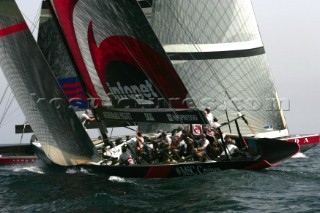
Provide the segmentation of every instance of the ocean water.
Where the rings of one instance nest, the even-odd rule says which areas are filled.
[[[6,166],[0,166],[0,212],[138,212],[270,212],[320,212],[320,158],[319,154],[320,146],[317,146],[300,156],[288,160],[282,164],[259,172],[236,170],[219,171],[215,173],[198,176],[169,179],[129,179],[92,174],[84,170],[76,171],[71,169],[65,172],[56,171],[38,162],[30,165]]]

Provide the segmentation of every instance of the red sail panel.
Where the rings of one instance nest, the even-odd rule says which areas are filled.
[[[107,101],[111,99],[112,106],[119,108],[136,106],[129,104],[139,99],[147,100],[152,102],[156,99],[164,99],[167,107],[186,109],[189,103],[185,100],[188,96],[188,92],[176,72],[148,22],[136,1],[120,0],[98,1],[66,0],[50,0],[70,48],[87,89],[88,94],[97,99],[96,104],[102,105],[101,100]],[[123,99],[130,101],[124,104]],[[152,106],[156,107],[156,103]]]

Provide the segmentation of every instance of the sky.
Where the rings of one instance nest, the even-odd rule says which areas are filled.
[[[280,98],[287,98],[290,102],[290,110],[285,112],[288,128],[291,134],[309,134],[320,133],[320,90],[319,86],[320,74],[320,54],[319,50],[320,44],[320,1],[316,0],[252,0],[262,39],[264,43],[268,59]]]
[[[289,130],[291,134],[311,134],[320,133],[320,90],[319,86],[320,72],[320,54],[319,50],[320,44],[320,0],[252,0],[253,5],[261,35],[279,96],[290,101],[290,109],[284,112],[287,122]],[[0,143],[19,143],[21,135],[14,135],[14,125],[24,123],[24,118],[23,114],[19,109],[15,102],[12,108],[4,123],[0,127]],[[31,1],[19,0],[18,3],[23,10],[23,14],[29,16],[30,21],[35,19],[29,15],[36,13],[38,9],[37,4],[40,0],[31,0],[36,3],[31,3]],[[0,72],[0,95],[1,95],[7,83]],[[28,142],[30,136],[24,136],[23,141]],[[0,117],[2,112],[0,107]]]

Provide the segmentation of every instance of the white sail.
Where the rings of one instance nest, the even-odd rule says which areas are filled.
[[[266,126],[272,125],[274,130],[286,130],[286,124],[267,60],[250,0],[203,0],[199,1],[189,0],[159,0],[153,1],[151,23],[154,30],[172,61],[176,70],[186,87],[197,108],[201,109],[210,106],[213,111],[214,116],[218,117],[220,122],[227,121],[225,113],[226,106],[231,120],[236,117],[239,111],[245,115],[250,124],[250,128],[241,128],[244,134],[260,133],[267,132]]]

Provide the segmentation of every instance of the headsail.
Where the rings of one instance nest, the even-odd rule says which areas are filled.
[[[187,0],[158,0],[152,2],[152,10],[151,25],[173,63],[176,70],[198,109],[210,106],[214,114],[222,121],[227,121],[225,113],[226,106],[229,113],[230,119],[236,117],[239,111],[245,115],[255,133],[266,132],[265,126],[272,124],[274,130],[286,132],[286,124],[268,64],[250,0],[205,0],[201,1]],[[241,132],[251,134],[250,128],[244,128]]]
[[[6,8],[10,15],[4,13],[0,13],[0,65],[21,108],[32,127],[47,156],[56,164],[65,165],[75,165],[98,160],[97,152],[89,137],[74,112],[71,108],[54,76],[31,34],[14,0],[2,0],[0,3],[0,8]]]

